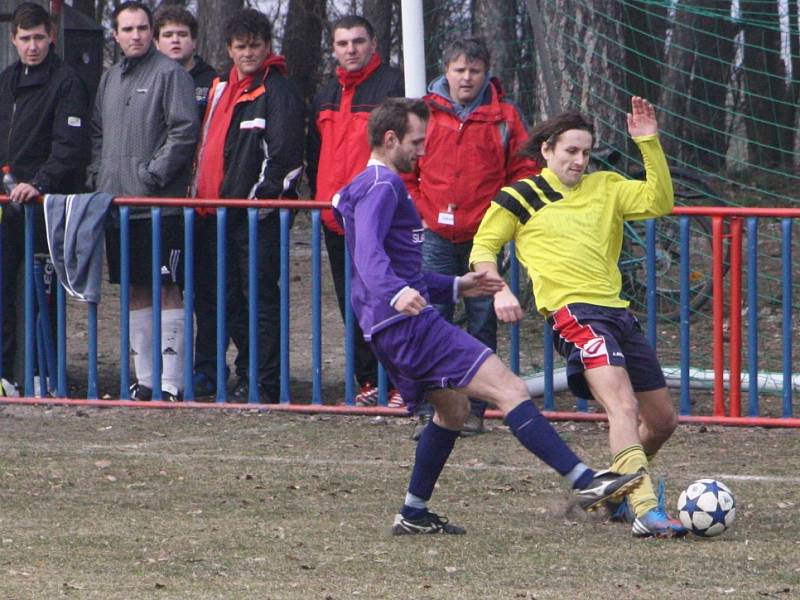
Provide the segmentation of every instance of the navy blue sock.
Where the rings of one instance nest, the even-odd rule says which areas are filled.
[[[435,485],[448,458],[451,453],[460,432],[444,428],[431,421],[423,431],[417,445],[415,460],[408,489],[409,494],[425,501],[430,499]],[[404,505],[401,512],[405,518],[414,519],[424,515],[427,509]]]
[[[526,400],[513,409],[506,415],[505,420],[511,431],[523,446],[564,477],[582,462],[566,444],[548,421],[539,411],[532,401]],[[591,478],[594,474],[587,469]]]

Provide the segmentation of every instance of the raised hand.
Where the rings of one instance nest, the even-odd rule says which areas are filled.
[[[658,130],[657,122],[654,108],[650,102],[638,96],[634,96],[631,101],[632,112],[627,114],[627,121],[629,136],[634,137],[656,134]]]

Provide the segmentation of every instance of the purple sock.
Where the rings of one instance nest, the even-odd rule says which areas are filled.
[[[423,431],[417,445],[415,460],[408,489],[409,493],[425,501],[430,499],[435,485],[460,433],[442,427],[431,421]],[[426,509],[404,506],[401,512],[405,518],[415,519],[425,514]]]
[[[571,472],[581,461],[566,444],[548,421],[539,411],[532,401],[524,401],[506,415],[505,421],[515,436],[523,446],[560,474],[564,476]],[[588,469],[590,479],[594,474]]]

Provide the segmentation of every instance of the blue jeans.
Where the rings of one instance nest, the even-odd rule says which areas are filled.
[[[422,248],[423,260],[423,270],[447,275],[460,276],[469,271],[469,256],[472,249],[472,241],[454,243],[426,229]],[[493,305],[493,297],[463,298],[467,320],[467,332],[496,352],[497,344],[497,322]],[[470,408],[471,414],[482,417],[487,407],[487,403],[470,397]],[[452,322],[455,308],[453,304],[433,305],[445,319]],[[426,403],[420,408],[419,413],[432,414],[432,407]]]

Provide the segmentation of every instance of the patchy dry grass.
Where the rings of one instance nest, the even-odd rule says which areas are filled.
[[[459,442],[431,505],[469,529],[466,537],[392,538],[387,531],[404,493],[413,454],[409,420],[347,417],[301,417],[282,414],[4,407],[0,411],[0,598],[260,598],[288,599],[395,598],[755,598],[800,597],[800,476],[800,431],[682,427],[657,464],[657,471],[669,474],[670,504],[684,485],[701,476],[718,477],[730,485],[738,500],[738,523],[721,538],[656,541],[633,540],[627,527],[564,511],[568,497],[562,482],[524,452],[498,423],[490,434]],[[558,424],[559,430],[591,464],[607,461],[605,426],[598,424]]]

